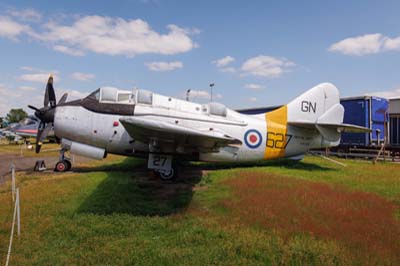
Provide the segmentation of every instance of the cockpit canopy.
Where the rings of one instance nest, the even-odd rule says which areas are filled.
[[[228,110],[226,106],[222,104],[214,102],[207,104],[199,104],[156,94],[149,91],[139,89],[127,90],[120,90],[114,87],[102,87],[90,94],[86,99],[85,103],[87,108],[101,112],[112,113],[120,113],[122,109],[127,109],[125,113],[129,114],[133,112],[133,106],[138,105],[148,105],[157,108],[165,108],[173,110],[196,114],[204,114],[213,116],[226,117],[228,116]]]
[[[127,104],[131,104],[133,105],[137,103],[146,104],[152,105],[153,101],[153,93],[148,91],[135,89],[131,91],[124,90],[120,90],[114,87],[102,87],[92,93],[89,97],[93,97],[101,103]]]
[[[224,105],[220,103],[215,102],[211,102],[209,105],[209,112],[211,115],[215,115],[225,117],[227,116],[227,107]]]

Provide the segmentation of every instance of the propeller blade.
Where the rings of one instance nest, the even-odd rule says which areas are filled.
[[[39,112],[41,111],[37,108],[33,106],[29,105],[28,104],[28,108],[32,109]]]
[[[50,123],[48,123],[43,130],[39,139],[39,142],[42,143],[43,143],[43,142],[46,138],[51,129],[52,129],[53,125]]]
[[[47,107],[49,103],[52,108],[56,106],[56,99],[53,84],[53,77],[51,74],[50,76],[47,83],[46,88],[44,100],[44,106]]]
[[[49,98],[48,85],[46,85],[44,100],[44,107],[48,107],[49,102]]]
[[[67,93],[63,94],[63,95],[60,100],[59,99],[58,105],[65,103],[67,99],[68,95],[68,93]]]
[[[38,153],[40,152],[41,146],[42,144],[40,140],[45,126],[46,125],[42,122],[41,121],[38,128],[38,132],[36,138],[35,152]]]
[[[37,143],[36,142],[35,151],[37,153],[39,153],[41,149],[41,144]]]

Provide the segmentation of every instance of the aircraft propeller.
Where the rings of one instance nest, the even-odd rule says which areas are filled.
[[[44,98],[44,106],[40,109],[30,105],[27,106],[35,111],[35,115],[40,121],[36,138],[36,144],[35,149],[36,153],[39,153],[43,142],[52,128],[54,124],[54,118],[55,110],[57,105],[56,102],[56,98],[53,85],[53,77],[54,76],[50,75],[46,87]],[[66,100],[68,95],[66,92],[61,98],[58,104],[63,104]]]

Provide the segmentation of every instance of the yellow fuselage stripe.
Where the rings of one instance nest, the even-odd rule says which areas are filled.
[[[285,156],[285,148],[287,140],[287,107],[286,105],[278,109],[265,114],[266,117],[267,131],[266,147],[265,152],[264,159],[271,159],[283,157]]]

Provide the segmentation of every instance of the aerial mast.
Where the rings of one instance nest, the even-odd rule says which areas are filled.
[[[208,86],[210,86],[211,94],[211,102],[213,102],[213,88],[215,84],[213,83],[212,83]]]

